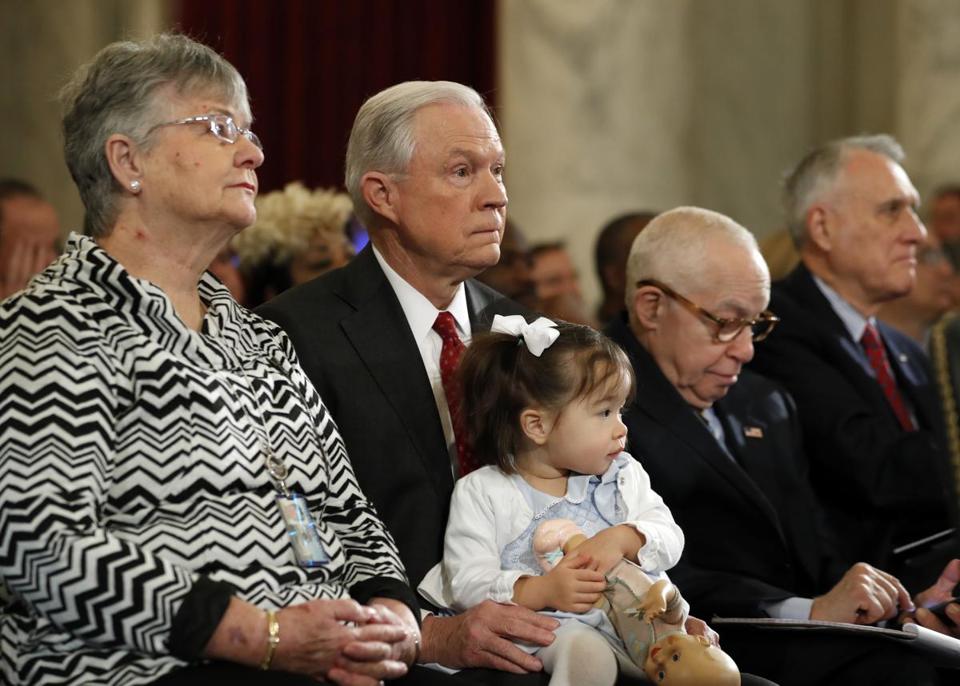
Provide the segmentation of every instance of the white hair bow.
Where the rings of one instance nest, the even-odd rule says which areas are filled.
[[[540,357],[544,350],[550,347],[559,335],[556,323],[542,316],[533,322],[528,324],[522,315],[513,315],[507,316],[495,315],[491,327],[491,332],[502,333],[519,337],[534,356]]]

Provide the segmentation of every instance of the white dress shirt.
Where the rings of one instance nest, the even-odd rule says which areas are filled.
[[[442,349],[442,338],[432,327],[440,311],[428,299],[400,276],[386,261],[376,247],[372,245],[373,253],[398,299],[421,355],[434,397],[446,441],[452,469],[456,463],[457,455],[451,418],[442,384],[440,368],[440,357]],[[461,283],[446,310],[454,317],[461,340],[468,346],[472,333],[464,285]]]

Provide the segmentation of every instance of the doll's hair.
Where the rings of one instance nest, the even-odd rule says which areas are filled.
[[[524,409],[534,406],[555,412],[574,400],[605,389],[608,384],[628,385],[628,396],[633,394],[634,376],[628,357],[618,345],[599,332],[587,326],[557,321],[559,335],[555,342],[538,357],[531,353],[520,337],[502,333],[485,333],[474,336],[460,363],[459,372],[464,392],[462,408],[475,455],[483,464],[496,464],[506,473],[516,473],[515,455],[524,438],[519,417]]]

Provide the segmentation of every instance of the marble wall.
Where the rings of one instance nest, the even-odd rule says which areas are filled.
[[[499,117],[507,148],[510,213],[532,240],[565,239],[573,251],[590,299],[597,293],[591,254],[597,229],[609,218],[622,211],[698,204],[726,212],[761,236],[779,226],[779,179],[782,172],[816,142],[850,133],[888,131],[901,138],[909,154],[907,166],[922,193],[945,180],[960,180],[960,2],[953,0],[498,0],[500,68]],[[0,176],[21,176],[39,186],[60,210],[65,228],[79,227],[83,211],[62,160],[56,92],[72,71],[110,40],[145,35],[167,27],[174,8],[173,0],[0,0],[0,126]]]
[[[923,191],[943,179],[960,179],[960,120],[953,115],[960,105],[960,4],[952,0],[599,0],[500,0],[501,118],[508,155],[510,213],[532,241],[564,239],[573,251],[589,297],[597,297],[591,251],[596,232],[607,219],[625,210],[696,204],[725,212],[761,236],[780,227],[779,184],[782,173],[815,143],[847,134],[887,131],[901,138],[909,152],[908,168]]]
[[[82,206],[63,159],[57,93],[75,69],[108,43],[122,38],[147,36],[168,26],[171,4],[162,0],[0,0],[0,103],[0,177],[22,178],[35,185],[57,208],[65,232],[82,227]]]
[[[960,4],[952,0],[914,0],[898,4],[896,42],[898,57],[893,81],[895,86],[895,129],[908,154],[907,165],[916,186],[924,197],[938,185],[948,182],[960,183]]]

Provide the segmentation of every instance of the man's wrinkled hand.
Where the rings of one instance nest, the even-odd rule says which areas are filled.
[[[459,615],[451,617],[428,616],[424,621],[422,629],[421,663],[438,663],[451,668],[490,668],[518,674],[542,671],[542,664],[539,659],[523,651],[514,644],[515,640],[539,646],[549,645],[554,639],[553,631],[560,625],[556,620],[539,614],[521,606],[500,604],[487,600]]]
[[[896,577],[862,562],[856,564],[848,570],[837,584],[826,594],[814,599],[810,619],[861,624],[872,624],[878,621],[892,618],[896,615],[898,608],[912,608],[913,604],[908,593]]]

